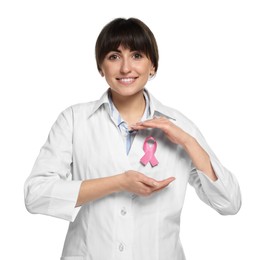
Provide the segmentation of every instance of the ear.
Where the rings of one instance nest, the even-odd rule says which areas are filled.
[[[99,72],[102,77],[104,77],[104,74],[102,70],[99,71]]]
[[[153,77],[155,74],[155,67],[152,65],[150,72],[150,76]]]

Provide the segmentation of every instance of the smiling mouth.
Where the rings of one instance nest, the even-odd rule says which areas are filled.
[[[130,84],[134,82],[137,78],[138,77],[126,77],[122,78],[117,78],[117,80],[124,84]]]

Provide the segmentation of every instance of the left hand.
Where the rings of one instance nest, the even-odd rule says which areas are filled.
[[[172,143],[178,144],[184,146],[187,141],[190,140],[191,136],[183,130],[177,126],[168,119],[164,117],[155,117],[155,118],[141,122],[136,123],[136,124],[130,127],[134,130],[142,130],[148,128],[156,128],[161,129]]]
[[[182,146],[190,157],[195,167],[207,175],[212,181],[216,181],[218,178],[215,173],[212,167],[209,155],[207,153],[200,145],[195,138],[190,135],[179,127],[166,118],[164,117],[155,117],[155,118],[141,122],[139,122],[130,127],[134,130],[140,130],[148,128],[156,128],[161,129],[172,143],[178,144]]]

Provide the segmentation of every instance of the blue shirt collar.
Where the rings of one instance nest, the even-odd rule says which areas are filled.
[[[122,124],[125,124],[126,126],[126,123],[113,103],[111,95],[110,91],[109,93],[108,91],[109,109],[110,115],[113,119],[115,123],[119,126]],[[144,96],[146,103],[145,110],[143,115],[141,119],[142,122],[150,117],[150,103],[148,95],[145,90],[144,92]]]
[[[176,120],[176,119],[173,114],[173,112],[171,108],[164,105],[159,101],[152,95],[151,95],[147,89],[144,89],[145,97],[147,94],[147,100],[149,101],[148,110],[149,115],[148,118],[152,118],[154,116],[164,116],[171,119]],[[92,116],[100,107],[105,106],[105,110],[106,108],[110,114],[109,110],[111,111],[110,107],[109,96],[109,88],[101,97],[99,100],[92,102],[93,106],[88,115],[88,117]]]

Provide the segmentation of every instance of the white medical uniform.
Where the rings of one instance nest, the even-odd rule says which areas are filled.
[[[194,167],[191,160],[182,147],[176,144],[171,143],[160,129],[149,129],[138,131],[135,136],[127,155],[124,140],[117,126],[111,116],[107,91],[98,101],[71,106],[61,113],[51,130],[49,136],[36,161],[31,174],[25,184],[25,203],[28,211],[52,216],[70,221],[61,260],[184,260],[185,258],[179,237],[180,225],[180,220],[187,184],[191,184],[195,188],[200,199],[220,213],[224,215],[237,213],[241,205],[240,189],[236,179],[218,160],[205,141],[199,130],[192,122],[179,112],[163,105],[147,92],[150,103],[150,117],[157,116],[165,116],[195,138],[210,156],[211,163],[218,178],[214,183],[205,174]],[[119,192],[91,202],[79,207],[75,208],[81,182],[85,180],[110,176],[121,173],[128,170],[135,170],[159,180],[173,176],[177,179],[163,190],[146,197],[139,196],[126,192]],[[145,166],[139,162],[144,153],[143,148],[144,139],[149,136],[153,136],[157,142],[157,149],[155,155],[160,164],[153,168],[149,163]]]

